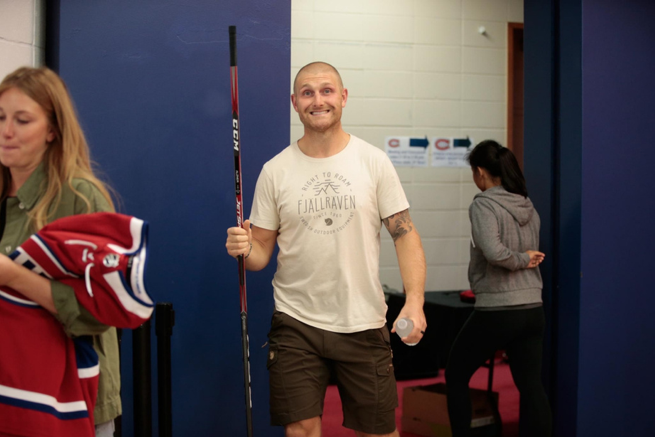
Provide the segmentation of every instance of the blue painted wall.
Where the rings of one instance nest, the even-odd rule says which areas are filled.
[[[654,29],[655,3],[650,0],[615,1],[611,0],[582,1],[583,36],[582,65],[583,78],[582,205],[582,268],[580,312],[579,413],[578,423],[579,436],[606,435],[652,436],[655,432],[655,371],[655,324],[653,316],[655,297],[653,284],[652,249],[655,242],[653,179],[655,124],[655,84]]]
[[[247,218],[256,180],[263,163],[289,143],[290,45],[290,2],[259,0],[112,1],[60,0],[57,60],[59,71],[72,92],[95,159],[123,200],[122,211],[150,222],[150,247],[147,276],[149,292],[159,301],[172,301],[177,316],[172,338],[173,368],[173,414],[174,436],[245,436],[244,392],[241,353],[237,263],[225,253],[225,229],[236,224],[231,126],[228,25],[237,25],[245,213]],[[268,377],[265,365],[267,349],[263,348],[273,308],[271,281],[274,265],[264,271],[248,275],[249,313],[255,435],[282,435],[281,429],[268,426]],[[124,418],[123,436],[132,436],[132,411],[131,340],[128,332],[123,343]],[[152,378],[156,401],[156,373]],[[153,329],[153,358],[156,353]],[[157,431],[155,406],[154,436]]]
[[[655,199],[651,192],[650,166],[655,160],[655,150],[649,143],[655,135],[655,110],[653,106],[655,61],[651,55],[655,40],[655,32],[649,21],[655,16],[655,3],[648,0],[618,2],[611,0],[525,0],[526,139],[525,167],[532,198],[546,220],[542,233],[542,246],[553,251],[550,263],[544,264],[545,302],[550,305],[548,354],[545,365],[555,422],[554,436],[651,436],[655,427],[655,374],[651,371],[655,358],[655,331],[651,313],[655,303],[649,271],[650,248],[655,240],[655,228],[651,225]]]

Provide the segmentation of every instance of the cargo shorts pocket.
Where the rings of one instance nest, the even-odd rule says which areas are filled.
[[[397,390],[394,372],[394,368],[392,363],[385,363],[377,366],[378,403],[379,407],[379,411],[386,411],[395,409],[398,405]]]
[[[384,363],[386,364],[382,364],[377,367],[377,375],[380,377],[386,377],[394,375],[394,368],[392,363]]]
[[[276,346],[269,346],[269,350],[267,360],[267,369],[270,370],[273,365],[278,361],[278,347]]]

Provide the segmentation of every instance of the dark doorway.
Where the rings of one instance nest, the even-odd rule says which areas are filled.
[[[508,23],[508,89],[507,146],[515,155],[522,169],[523,169],[523,145],[524,123],[524,65],[523,42],[523,23]]]

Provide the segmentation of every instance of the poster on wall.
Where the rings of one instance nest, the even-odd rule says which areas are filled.
[[[472,138],[435,137],[430,140],[430,146],[432,159],[431,164],[432,167],[470,167],[466,160],[466,156],[471,149],[474,142]]]
[[[428,167],[429,163],[430,143],[427,137],[421,138],[417,138],[406,136],[385,137],[385,150],[390,159],[395,166],[404,167]]]

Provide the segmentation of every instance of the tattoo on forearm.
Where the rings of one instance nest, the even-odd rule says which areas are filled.
[[[394,242],[394,243],[401,237],[408,233],[412,232],[413,228],[411,218],[407,210],[405,210],[387,218],[383,219],[383,222],[390,233]]]

